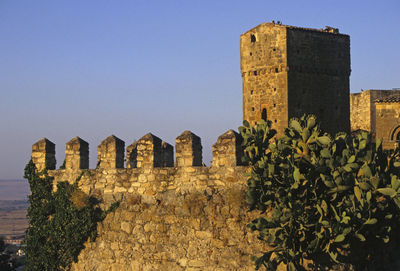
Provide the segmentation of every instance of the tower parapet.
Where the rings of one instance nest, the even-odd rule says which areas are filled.
[[[125,142],[113,135],[111,135],[104,140],[98,147],[98,158],[97,162],[98,168],[124,168],[124,150]]]
[[[229,130],[223,134],[219,137],[217,141],[212,147],[213,156],[212,167],[233,167],[243,165],[242,161],[243,151],[241,146],[243,139],[239,134],[232,130]]]
[[[66,143],[65,158],[65,168],[68,169],[88,169],[89,167],[89,144],[85,141],[79,137],[75,137]]]
[[[46,138],[43,138],[32,145],[32,160],[36,166],[39,172],[46,168],[51,170],[55,169],[56,165],[55,152],[55,144],[50,141]]]
[[[140,139],[127,147],[127,168],[143,168],[164,167],[169,167],[173,166],[173,147],[156,136],[150,133],[148,133]]]
[[[180,135],[176,139],[176,167],[202,166],[202,151],[201,138],[196,135],[190,131],[186,130]]]

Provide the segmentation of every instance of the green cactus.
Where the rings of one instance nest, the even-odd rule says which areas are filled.
[[[269,270],[276,270],[279,264],[284,263],[288,270],[304,270],[306,262],[312,262],[310,269],[316,270],[342,264],[352,265],[356,270],[362,270],[380,260],[389,246],[394,246],[400,220],[400,166],[398,149],[390,155],[382,150],[381,142],[373,140],[371,134],[362,133],[352,137],[342,132],[333,137],[321,131],[314,115],[310,115],[297,119],[291,119],[283,137],[274,139],[276,131],[272,129],[270,121],[262,121],[252,128],[247,121],[239,130],[243,138],[244,152],[244,160],[251,165],[252,171],[248,181],[247,200],[251,210],[261,210],[260,217],[251,222],[248,226],[259,233],[259,238],[267,242],[272,249],[255,259],[256,269],[264,266]]]

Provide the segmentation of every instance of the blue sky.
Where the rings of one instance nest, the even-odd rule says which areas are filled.
[[[237,129],[242,119],[242,103],[239,50],[239,35],[264,21],[279,20],[285,24],[323,29],[328,24],[351,36],[351,59],[352,63],[351,88],[353,92],[361,89],[388,89],[399,87],[400,39],[399,19],[400,1],[350,1],[279,1],[255,0],[247,1],[205,0],[157,1],[145,0],[117,1],[87,0],[31,1],[0,0],[0,179],[18,179],[22,177],[24,166],[30,158],[31,145],[44,136],[56,144],[58,167],[64,159],[65,142],[78,135],[90,143],[90,164],[94,168],[97,145],[111,133],[125,141],[126,146],[150,131],[174,146],[175,138],[186,129],[202,137],[204,162],[209,166],[211,159],[211,146],[222,133],[231,128]]]

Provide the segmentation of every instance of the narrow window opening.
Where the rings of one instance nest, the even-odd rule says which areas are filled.
[[[262,119],[265,121],[267,121],[267,112],[265,108],[262,110],[261,120]]]
[[[279,71],[279,69],[277,68],[275,68],[275,72],[278,73]]]
[[[256,38],[255,35],[252,34],[251,37],[251,42],[254,43],[256,42]]]
[[[276,107],[276,104],[274,102],[273,107]]]
[[[276,48],[273,48],[273,51],[276,51]]]
[[[277,123],[277,120],[275,118],[274,122]]]
[[[256,108],[252,107],[252,111],[256,110],[254,109]]]
[[[250,56],[252,56],[252,52],[250,52]]]
[[[251,90],[250,94],[253,95],[253,90]]]
[[[257,71],[254,71],[254,75],[257,76]]]

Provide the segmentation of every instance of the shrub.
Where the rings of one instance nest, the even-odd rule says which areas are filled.
[[[380,140],[373,141],[371,134],[363,133],[353,136],[342,133],[337,134],[334,138],[320,130],[315,117],[311,115],[296,119],[291,119],[283,137],[277,139],[272,137],[277,133],[271,127],[271,121],[262,121],[253,128],[247,121],[239,130],[244,140],[244,159],[251,164],[251,174],[248,180],[247,199],[251,210],[261,210],[261,215],[247,226],[259,232],[259,238],[267,242],[271,249],[260,257],[254,257],[257,269],[264,265],[269,270],[276,270],[279,264],[284,263],[288,270],[304,270],[307,266],[313,270],[330,268],[334,265],[351,265],[357,270],[363,270],[371,264],[379,264],[380,271],[390,248],[395,246],[398,236],[400,211],[400,166],[398,149],[391,154],[383,152]]]
[[[69,270],[72,262],[76,261],[80,251],[84,248],[84,244],[89,238],[93,241],[96,237],[97,231],[97,223],[103,220],[108,212],[113,211],[119,204],[113,204],[108,211],[101,210],[96,199],[87,195],[78,188],[77,182],[70,184],[67,182],[59,182],[57,185],[57,190],[53,193],[53,178],[49,177],[46,170],[38,173],[32,159],[25,168],[25,178],[29,181],[31,192],[29,199],[30,205],[28,209],[29,226],[27,230],[25,241],[26,263],[27,270],[35,271],[36,270],[44,271]],[[78,181],[82,175],[76,180]]]

